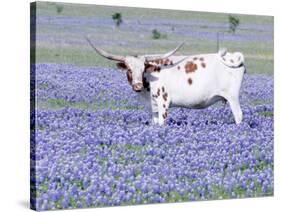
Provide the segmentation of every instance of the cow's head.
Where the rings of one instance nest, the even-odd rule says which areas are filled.
[[[175,53],[184,43],[180,44],[178,47],[171,51],[165,54],[159,55],[146,55],[126,56],[114,55],[94,46],[88,38],[86,38],[90,45],[94,48],[97,53],[106,58],[111,60],[118,61],[117,66],[118,68],[126,71],[127,77],[129,83],[132,87],[134,91],[139,92],[143,89],[143,75],[145,71],[152,71],[156,69],[158,68],[154,65],[149,62],[151,62],[156,60],[163,59],[167,58]]]

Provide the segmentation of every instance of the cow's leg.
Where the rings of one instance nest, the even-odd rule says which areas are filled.
[[[157,99],[158,109],[159,125],[164,125],[165,121],[167,117],[169,105],[169,97],[167,93],[166,92],[162,92],[160,98]]]
[[[234,97],[230,97],[228,98],[227,99],[227,100],[229,103],[234,117],[236,124],[240,124],[242,121],[243,116],[242,111],[240,105],[239,99],[238,97],[232,98]]]
[[[151,99],[151,106],[152,122],[154,124],[158,124],[158,107],[156,99],[156,96],[153,95]]]
[[[167,117],[167,112],[165,108],[159,104],[158,109],[159,113],[158,111],[158,117],[159,125],[164,125],[166,117]]]
[[[164,86],[156,85],[155,88],[152,89],[151,96],[151,105],[153,117],[153,121],[154,123],[158,123],[160,125],[164,125],[165,120],[167,117],[167,111],[169,106],[170,98]]]
[[[158,112],[152,112],[152,121],[154,124],[158,124]]]

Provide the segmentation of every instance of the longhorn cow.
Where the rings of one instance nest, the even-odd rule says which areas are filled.
[[[173,50],[165,54],[144,55],[130,56],[123,56],[111,54],[93,45],[90,40],[86,38],[90,45],[94,48],[97,53],[106,58],[112,60],[117,61],[117,67],[126,71],[128,81],[134,91],[139,92],[149,103],[151,110],[153,123],[163,125],[165,121],[169,107],[184,107],[198,109],[205,108],[219,101],[229,102],[236,124],[242,123],[242,113],[239,101],[239,94],[243,76],[246,71],[244,64],[244,56],[241,52],[229,53],[226,49],[222,49],[216,53],[208,54],[203,54],[188,56],[173,56],[174,53],[179,50],[183,43]]]

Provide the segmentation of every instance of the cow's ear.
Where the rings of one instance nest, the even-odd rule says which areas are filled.
[[[146,65],[145,63],[145,72],[153,72],[157,70],[157,66],[147,63]]]
[[[120,62],[116,64],[117,68],[121,69],[126,70],[128,69],[125,63],[121,62]]]

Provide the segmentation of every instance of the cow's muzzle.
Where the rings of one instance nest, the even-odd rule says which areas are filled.
[[[137,84],[133,84],[132,87],[134,91],[139,92],[143,89],[143,83],[135,83]]]

